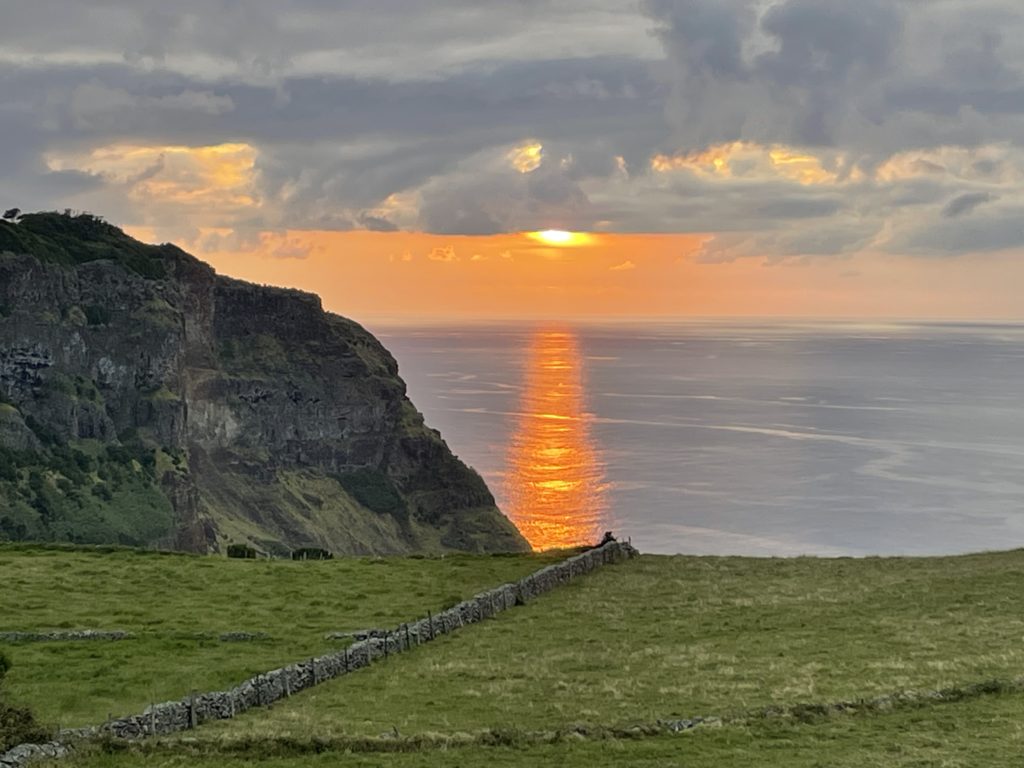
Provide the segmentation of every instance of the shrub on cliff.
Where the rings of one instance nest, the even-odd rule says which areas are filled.
[[[389,514],[400,519],[406,516],[405,502],[392,480],[384,473],[378,470],[369,468],[362,468],[335,476],[346,492],[364,507],[381,514]]]
[[[315,547],[305,547],[293,551],[291,555],[291,560],[328,560],[333,559],[333,554],[327,550]]]
[[[37,450],[22,451],[0,448],[0,540],[64,541],[85,544],[116,542],[127,545],[141,546],[167,535],[174,522],[170,505],[153,481],[153,451],[144,452],[115,446],[112,454],[105,451],[90,455],[74,447],[51,443]],[[33,420],[38,434],[48,435],[45,425]]]
[[[243,544],[229,544],[226,549],[227,558],[246,559],[257,559],[257,553],[255,549]]]

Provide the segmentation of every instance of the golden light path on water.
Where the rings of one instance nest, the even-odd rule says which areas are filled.
[[[507,510],[510,517],[536,551],[596,542],[607,527],[608,519],[604,467],[590,433],[592,415],[586,412],[583,363],[575,333],[563,330],[542,330],[533,334],[527,356],[519,421],[511,442],[507,462],[506,486]]]

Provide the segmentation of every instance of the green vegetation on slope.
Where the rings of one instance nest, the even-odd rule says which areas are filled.
[[[115,542],[125,545],[144,545],[168,535],[173,528],[173,514],[170,503],[155,486],[155,452],[136,445],[76,446],[62,445],[30,416],[28,423],[45,442],[39,451],[14,451],[0,447],[0,541],[13,540],[59,541],[85,544]]]
[[[0,251],[31,254],[40,260],[69,266],[104,259],[111,260],[146,278],[161,278],[165,276],[164,258],[170,253],[179,251],[172,245],[150,245],[141,243],[128,236],[120,229],[91,214],[74,215],[69,212],[41,212],[23,215],[18,223],[0,220]]]
[[[382,472],[372,469],[364,468],[338,475],[336,478],[347,493],[363,506],[373,511],[402,518],[407,517],[406,503],[393,482]]]
[[[513,580],[544,566],[558,555],[490,556],[455,555],[442,558],[337,559],[328,561],[244,560],[106,549],[93,551],[0,544],[2,630],[119,629],[133,633],[135,638],[116,642],[80,641],[8,644],[0,647],[15,663],[7,680],[11,701],[32,707],[44,722],[71,726],[102,722],[109,714],[124,715],[140,711],[148,704],[181,697],[193,690],[212,690],[232,686],[258,672],[339,648],[339,642],[324,640],[325,633],[391,626],[457,602],[487,587]],[[220,634],[239,631],[268,633],[269,639],[243,643],[221,642]]]

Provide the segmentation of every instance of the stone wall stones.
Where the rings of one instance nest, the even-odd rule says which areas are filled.
[[[191,729],[207,721],[229,719],[252,708],[266,706],[316,685],[370,665],[374,660],[405,651],[465,626],[485,620],[565,584],[606,564],[621,562],[636,556],[638,552],[628,543],[612,541],[541,569],[513,583],[504,584],[480,593],[445,610],[358,641],[343,650],[312,658],[259,674],[228,690],[196,694],[182,700],[153,705],[139,714],[112,720],[99,726],[62,732],[56,741],[41,745],[21,745],[0,756],[0,768],[20,768],[35,757],[60,757],[68,753],[70,745],[76,740],[105,736],[120,739],[136,739]]]
[[[94,640],[103,640],[108,641],[129,639],[134,636],[130,633],[120,630],[105,631],[101,630],[71,630],[67,631],[37,632],[28,632],[10,631],[0,632],[0,641],[16,643],[23,642],[44,642]]]

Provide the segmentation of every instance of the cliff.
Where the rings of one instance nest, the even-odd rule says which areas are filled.
[[[166,546],[193,551],[219,550],[229,542],[248,543],[267,553],[283,554],[295,547],[319,546],[340,554],[524,550],[526,543],[499,510],[481,477],[455,457],[408,399],[394,359],[373,336],[353,321],[323,311],[316,295],[249,284],[217,275],[212,268],[172,245],[146,246],[95,217],[48,213],[25,215],[19,223],[0,222],[0,538]]]

